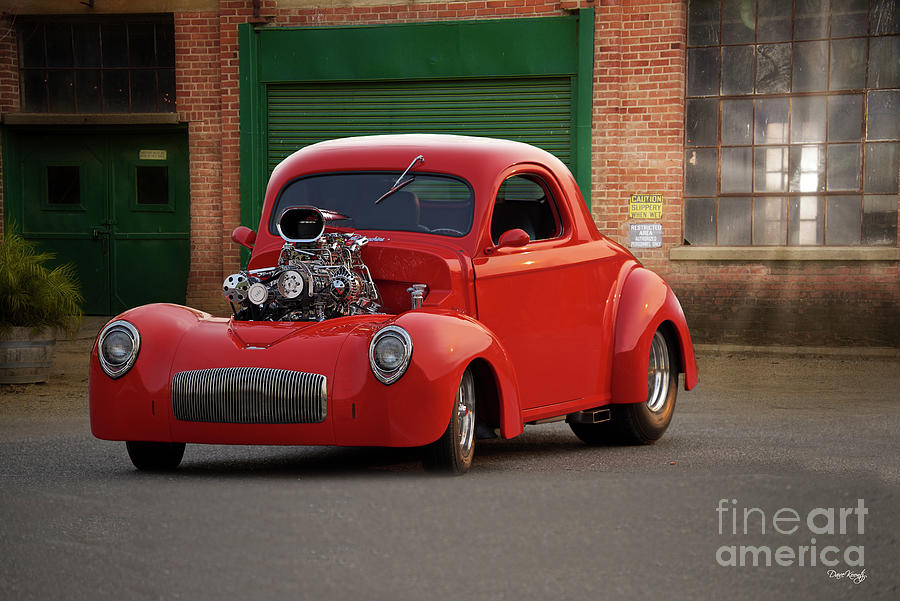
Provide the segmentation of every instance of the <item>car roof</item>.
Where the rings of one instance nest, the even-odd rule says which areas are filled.
[[[415,167],[415,171],[447,173],[478,180],[481,175],[496,176],[498,171],[519,163],[540,163],[553,170],[568,170],[558,159],[548,152],[524,143],[501,139],[443,134],[394,134],[352,137],[321,142],[302,148],[289,156],[272,172],[272,178],[282,184],[300,174],[351,169],[403,171],[417,155],[423,155],[425,162]]]

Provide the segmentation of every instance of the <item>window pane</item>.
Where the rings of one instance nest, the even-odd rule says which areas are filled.
[[[864,202],[863,231],[863,243],[867,245],[895,245],[897,241],[898,208],[896,195],[876,196],[866,195]]]
[[[716,241],[716,203],[714,198],[686,198],[685,203],[684,222],[684,236],[686,245],[714,245]]]
[[[826,199],[826,220],[825,241],[826,245],[837,245],[842,246],[859,245],[861,241],[861,196],[831,196]]]
[[[688,99],[686,103],[686,144],[692,146],[698,145],[705,146],[714,146],[717,142],[717,117],[718,101],[714,99]]]
[[[28,69],[22,72],[22,83],[23,89],[22,94],[23,110],[27,112],[42,112],[47,110],[46,81],[45,71]]]
[[[900,144],[896,143],[866,144],[865,189],[866,193],[875,193],[898,194],[898,158],[900,158]]]
[[[141,23],[128,25],[130,66],[135,67],[148,67],[155,66],[155,50],[154,52],[155,40],[154,25],[150,24]]]
[[[876,35],[885,34],[900,33],[900,7],[898,7],[896,0],[872,0],[871,5],[871,33]]]
[[[859,190],[861,182],[861,146],[857,144],[828,145],[827,170],[827,189],[831,191],[842,190]]]
[[[764,197],[754,199],[753,208],[753,245],[786,245],[787,221],[786,198],[771,198]]]
[[[104,112],[128,112],[129,108],[129,97],[128,72],[124,70],[108,70],[103,72],[103,88]]]
[[[831,42],[830,84],[828,88],[832,90],[851,89],[861,89],[865,87],[866,60],[867,43],[865,38],[835,40]]]
[[[733,44],[753,42],[755,37],[756,15],[756,0],[735,0],[730,2],[726,2],[724,6],[724,13],[722,19],[722,44]]]
[[[49,70],[48,76],[49,111],[55,113],[65,113],[74,112],[74,91],[73,70]]]
[[[867,140],[873,140],[900,139],[900,91],[876,91],[868,93],[867,124]]]
[[[791,83],[791,44],[775,44],[773,45],[758,45],[757,50],[756,92],[762,94],[789,92]]]
[[[720,20],[719,7],[719,0],[690,0],[688,7],[688,45],[693,46],[715,44],[719,44],[719,24]]]
[[[171,24],[163,25],[156,25],[157,63],[160,67],[174,68],[175,64],[175,56],[173,28]]]
[[[159,112],[175,112],[176,108],[175,85],[175,80],[174,69],[162,69],[157,72],[159,91]]]
[[[755,126],[755,144],[782,144],[788,142],[788,124],[789,106],[787,98],[775,98],[773,99],[761,99],[756,101]]]
[[[868,26],[867,21],[867,10],[868,12],[867,0],[833,0],[832,5],[831,32],[831,37],[842,37],[860,35],[866,35]]]
[[[826,38],[828,34],[829,0],[795,0],[794,7],[795,11],[794,30],[794,40]]]
[[[73,26],[74,48],[74,65],[80,67],[96,67],[100,66],[100,51],[99,28],[98,24],[77,24]]]
[[[715,148],[702,148],[685,150],[685,194],[691,196],[712,195],[716,193],[717,152]]]
[[[824,236],[824,201],[822,197],[806,197],[792,198],[789,202],[789,224],[788,241],[789,245],[822,245]]]
[[[877,88],[900,87],[900,36],[890,36],[892,37],[874,38],[869,38],[869,88]]]
[[[20,41],[21,45],[20,54],[22,62],[22,67],[41,67],[46,66],[45,59],[44,32],[44,28],[42,24],[32,23],[20,25],[19,33]]]
[[[794,97],[791,102],[791,143],[814,142],[824,142],[826,131],[826,98],[822,96],[811,96],[807,97]]]
[[[753,100],[722,100],[722,145],[747,145],[752,144]]]
[[[47,166],[47,200],[49,204],[56,205],[80,205],[80,175],[78,166]]]
[[[749,46],[722,47],[722,71],[721,94],[726,95],[753,94],[754,68],[754,46]]]
[[[723,148],[721,152],[721,192],[725,193],[742,192],[752,192],[751,180],[752,174],[752,147],[740,147],[738,148]]]
[[[155,71],[151,70],[133,70],[131,73],[131,84],[132,112],[157,112],[156,99],[157,95],[156,90],[156,82]]]
[[[851,95],[830,96],[828,100],[828,141],[860,141],[862,136],[862,95],[855,94]]]
[[[822,91],[827,89],[828,46],[826,41],[797,43],[793,45],[794,57],[792,88],[793,92]]]
[[[47,65],[50,67],[71,67],[73,64],[73,58],[72,35],[71,26],[64,24],[48,23],[45,30],[47,51]]]
[[[786,192],[788,188],[788,178],[789,156],[788,147],[758,147],[754,149],[754,192]]]
[[[825,145],[805,145],[803,146],[791,146],[790,151],[790,192],[816,192],[825,190]]]
[[[100,112],[102,109],[102,97],[100,89],[100,70],[80,70],[76,72],[76,94],[77,110],[80,112]]]
[[[103,67],[126,67],[128,59],[125,25],[120,23],[106,23],[101,26],[101,38]]]
[[[758,0],[758,24],[757,41],[762,42],[775,42],[790,41],[792,33],[792,23],[791,19],[792,11],[791,3],[784,0]]]
[[[718,244],[725,245],[745,246],[751,244],[751,198],[721,198],[719,202],[717,224]]]
[[[168,187],[168,168],[165,166],[136,166],[137,203],[145,205],[167,205],[169,202]]]
[[[700,48],[698,49],[688,49],[688,73],[687,92],[688,96],[695,96],[714,95],[718,93],[719,59],[719,48]]]

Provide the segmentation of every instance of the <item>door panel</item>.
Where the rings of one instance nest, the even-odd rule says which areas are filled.
[[[109,246],[106,234],[106,184],[102,145],[98,148],[96,139],[80,136],[58,135],[49,140],[44,136],[28,136],[22,142],[18,172],[22,174],[16,185],[20,186],[17,206],[7,203],[12,210],[11,219],[18,222],[24,237],[37,242],[40,249],[56,253],[53,265],[71,262],[75,265],[85,302],[84,309],[86,313],[109,314]]]
[[[131,137],[116,140],[111,149],[111,184],[112,260],[111,281],[113,310],[117,312],[136,305],[152,302],[184,302],[187,281],[189,249],[189,218],[187,162],[183,136],[176,134]]]

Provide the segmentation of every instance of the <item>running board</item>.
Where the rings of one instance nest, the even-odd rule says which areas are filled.
[[[589,424],[595,424],[610,421],[611,417],[611,413],[609,407],[602,407],[569,414],[566,417],[566,423]]]

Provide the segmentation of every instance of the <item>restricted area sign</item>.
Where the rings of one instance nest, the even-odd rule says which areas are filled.
[[[656,223],[635,223],[630,224],[629,239],[629,246],[632,248],[658,248],[662,246],[662,224]]]
[[[661,219],[662,215],[663,198],[661,194],[634,194],[630,197],[629,208],[629,217],[633,219]]]

